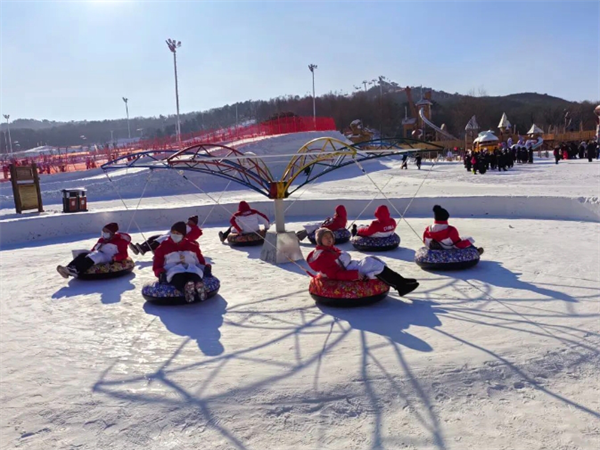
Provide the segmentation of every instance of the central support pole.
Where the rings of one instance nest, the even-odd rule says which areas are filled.
[[[275,207],[275,224],[276,232],[268,231],[265,237],[265,241],[262,248],[260,258],[264,261],[274,264],[279,264],[304,259],[299,244],[299,240],[294,232],[285,232],[285,210],[283,201],[286,196],[285,184],[281,182],[273,182],[270,187],[270,198],[274,199]]]
[[[285,233],[285,220],[284,215],[285,211],[284,206],[283,199],[275,199],[275,215],[276,233]]]

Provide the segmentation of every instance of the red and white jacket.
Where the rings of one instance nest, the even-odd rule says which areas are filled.
[[[261,223],[267,230],[270,225],[268,217],[256,210],[250,208],[247,202],[241,201],[238,207],[238,211],[231,217],[230,222],[231,226],[235,229],[237,233],[244,234],[259,231]]]
[[[447,221],[434,221],[434,225],[426,227],[423,236],[423,241],[426,247],[431,248],[430,246],[433,241],[437,242],[445,249],[451,249],[455,248],[459,249],[463,249],[471,246],[474,242],[473,238],[461,239],[457,230],[457,229],[449,225]]]
[[[376,210],[374,215],[378,219],[373,221],[368,227],[362,227],[358,229],[358,236],[369,237],[387,237],[394,234],[397,224],[395,220],[390,215],[388,208],[384,205],[380,205]]]
[[[312,269],[324,275],[330,279],[336,280],[355,281],[360,279],[361,277],[358,270],[346,270],[340,259],[340,256],[346,253],[334,246],[318,246],[307,256],[307,262]]]
[[[327,218],[321,225],[322,228],[326,228],[333,231],[345,228],[347,224],[347,213],[346,208],[342,205],[338,205],[335,209],[335,214],[333,218]]]
[[[153,271],[158,278],[162,272],[166,272],[169,280],[174,273],[182,272],[177,270],[177,266],[181,266],[187,269],[188,266],[192,268],[201,265],[205,267],[206,263],[198,244],[185,238],[177,244],[170,238],[161,243],[155,252],[153,260]],[[195,270],[184,270],[195,272]]]
[[[121,261],[128,258],[128,246],[131,241],[131,237],[126,233],[117,232],[108,240],[102,237],[97,242],[91,250],[91,254],[96,252],[102,254],[103,259],[115,261]]]
[[[192,225],[186,224],[186,231],[187,233],[185,237],[186,238],[191,241],[196,241],[201,237],[203,233],[201,229],[196,225]]]

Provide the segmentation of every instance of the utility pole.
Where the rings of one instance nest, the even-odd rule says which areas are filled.
[[[165,42],[167,43],[169,50],[173,53],[174,63],[175,85],[176,100],[177,118],[177,125],[176,132],[179,148],[181,148],[181,129],[180,124],[179,105],[178,86],[177,65],[176,56],[177,48],[181,48],[181,41],[176,41],[172,39],[167,39]]]
[[[316,111],[315,90],[314,71],[318,66],[314,64],[309,64],[308,67],[312,74],[312,80],[313,100],[313,122],[315,129],[316,127]]]
[[[128,98],[122,97],[124,98],[122,98],[125,104],[126,108],[126,112],[128,131],[128,138],[131,139],[130,124],[129,120],[128,105]]]
[[[9,120],[10,116],[9,114],[5,114],[3,115],[7,122],[8,139],[9,145],[10,153],[12,156],[13,150],[12,145],[12,141],[10,131]]]

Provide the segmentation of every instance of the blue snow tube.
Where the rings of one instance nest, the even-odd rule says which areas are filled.
[[[415,253],[415,263],[425,270],[460,270],[475,266],[480,260],[480,256],[476,248],[470,247],[462,249],[433,250],[426,247],[422,247]]]
[[[332,231],[335,238],[335,244],[342,244],[348,242],[350,239],[351,235],[350,231],[345,228],[343,228],[336,230]],[[316,230],[315,231],[307,235],[308,238],[312,244],[316,244],[315,236]]]
[[[146,301],[157,304],[172,305],[187,304],[184,297],[183,293],[178,290],[173,286],[171,284],[156,282],[146,284],[142,289],[142,295]],[[207,289],[207,299],[217,295],[220,287],[220,283],[219,279],[213,276],[205,276],[203,281]]]
[[[366,237],[358,236],[352,237],[351,242],[356,249],[360,251],[387,251],[396,249],[399,245],[401,241],[399,235],[394,233],[390,236],[384,237]]]

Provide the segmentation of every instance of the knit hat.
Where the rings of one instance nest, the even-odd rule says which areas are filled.
[[[188,222],[192,222],[196,225],[198,225],[198,216],[196,215],[197,216],[192,216],[188,218]]]
[[[449,217],[449,214],[447,210],[436,204],[433,208],[434,215],[435,221],[447,221]]]
[[[186,223],[181,221],[176,223],[171,227],[171,231],[175,231],[179,233],[184,236],[186,235]]]
[[[335,243],[335,237],[332,231],[326,228],[319,228],[315,233],[315,240],[317,244],[318,245],[322,245],[322,240],[324,236],[328,233],[331,234],[331,235]]]
[[[105,229],[109,231],[114,234],[115,233],[117,232],[119,228],[117,223],[109,223],[102,228]]]

